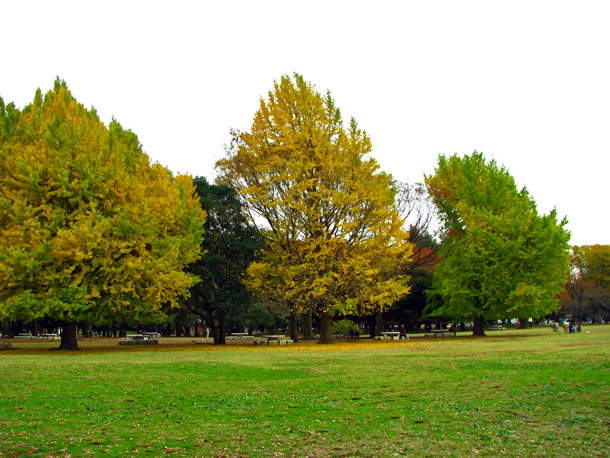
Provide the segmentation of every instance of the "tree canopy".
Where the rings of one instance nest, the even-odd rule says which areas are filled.
[[[436,269],[429,297],[440,296],[427,310],[434,315],[452,318],[469,318],[475,321],[475,335],[484,335],[483,320],[516,317],[539,317],[557,308],[557,296],[565,283],[569,267],[569,233],[564,228],[566,221],[558,221],[555,209],[547,215],[539,215],[534,201],[525,189],[518,191],[513,178],[504,167],[498,166],[494,160],[486,161],[482,153],[475,152],[469,156],[459,157],[455,154],[449,157],[441,155],[434,175],[426,176],[426,183],[438,209],[446,238],[439,252],[440,262]]]
[[[572,247],[570,272],[561,300],[564,311],[572,316],[573,320],[581,320],[586,317],[599,322],[610,317],[610,245],[585,245]]]
[[[267,226],[260,229],[267,239],[268,257],[250,267],[251,286],[268,291],[289,306],[293,312],[303,313],[310,310],[322,319],[321,342],[330,342],[330,321],[335,314],[370,313],[389,305],[408,291],[403,267],[412,250],[394,201],[395,192],[391,176],[380,171],[377,162],[368,156],[372,149],[370,138],[352,118],[347,130],[343,125],[341,114],[330,94],[322,95],[300,75],[295,74],[293,79],[285,75],[275,84],[267,99],[262,98],[249,132],[234,132],[225,158],[217,162],[218,180],[237,190],[252,221]]]
[[[43,97],[39,88],[33,102],[20,112],[11,104],[0,103],[0,316],[15,319],[33,320],[45,317],[64,321],[66,325],[61,348],[76,349],[75,325],[77,321],[103,322],[111,318],[136,319],[140,321],[161,320],[165,305],[178,306],[177,301],[196,281],[195,277],[183,271],[183,267],[199,257],[204,218],[191,178],[184,175],[174,176],[159,164],[151,164],[136,135],[114,120],[106,128],[93,108],[89,110],[75,100],[64,82],[58,79],[53,88]]]
[[[248,222],[244,214],[235,190],[225,185],[212,185],[203,177],[194,177],[202,208],[206,211],[205,238],[202,244],[202,258],[189,265],[188,271],[201,280],[191,288],[191,295],[186,304],[190,311],[203,318],[210,328],[215,344],[225,344],[225,332],[230,325],[246,324],[252,326],[270,318],[268,312],[257,304],[253,295],[244,282],[248,266],[259,257],[259,253],[263,247],[260,235]]]

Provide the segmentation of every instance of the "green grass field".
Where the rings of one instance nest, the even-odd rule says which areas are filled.
[[[571,457],[610,456],[610,326],[586,326],[581,334],[553,334],[548,328],[489,332],[487,338],[462,337],[435,339],[413,338],[407,342],[344,342],[329,346],[306,343],[277,347],[195,345],[192,339],[165,339],[155,347],[119,347],[114,339],[83,339],[78,354],[49,351],[59,343],[31,343],[11,341],[15,349],[0,351],[0,457],[34,456],[73,457],[87,456],[180,457],[319,457],[474,456]]]

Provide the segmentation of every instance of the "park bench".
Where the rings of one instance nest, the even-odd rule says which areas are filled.
[[[493,325],[495,326],[490,326],[486,329],[490,331],[506,330],[506,327],[505,327],[498,325]]]
[[[254,336],[250,335],[247,334],[249,333],[234,333],[229,336],[226,336],[225,340],[249,341],[254,340]]]
[[[448,329],[441,329],[437,330],[431,330],[427,332],[424,336],[429,338],[444,337],[450,337],[455,336],[455,332]]]
[[[279,345],[294,344],[293,340],[292,340],[288,338],[284,335],[263,335],[262,337],[263,339],[267,339],[267,345]]]
[[[400,332],[398,331],[392,331],[388,332],[381,332],[382,336],[384,336],[388,338],[387,340],[399,340],[400,336]]]
[[[61,337],[55,334],[41,334],[38,338],[38,339],[45,340],[61,340]]]
[[[121,338],[118,343],[120,345],[154,345],[158,344],[158,340],[154,337],[140,334],[136,334],[134,335],[129,335],[125,338]]]

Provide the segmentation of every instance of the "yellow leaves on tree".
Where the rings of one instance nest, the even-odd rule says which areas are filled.
[[[74,99],[64,83],[57,80],[54,88],[43,97],[38,89],[34,102],[23,110],[16,121],[2,123],[0,150],[0,315],[14,319],[35,319],[46,317],[72,322],[84,320],[102,322],[110,318],[153,318],[162,315],[165,304],[175,304],[178,297],[187,292],[194,280],[181,269],[198,257],[204,218],[190,177],[182,175],[174,177],[159,164],[151,165],[136,136],[113,120],[107,128],[99,119],[94,109],[87,110]]]
[[[337,313],[369,313],[389,305],[408,290],[403,273],[405,264],[411,253],[411,246],[395,207],[391,176],[380,171],[375,160],[367,157],[371,150],[371,141],[353,119],[348,129],[344,129],[341,115],[329,93],[323,97],[297,73],[293,80],[286,75],[276,82],[266,101],[262,98],[250,132],[234,132],[231,144],[227,149],[227,157],[217,162],[218,180],[236,189],[240,194],[246,209],[254,222],[264,221],[268,227],[264,232],[268,240],[268,257],[262,262],[253,264],[250,269],[250,285],[287,304],[296,312],[311,310],[322,318],[323,326],[321,341],[330,341],[330,319]]]

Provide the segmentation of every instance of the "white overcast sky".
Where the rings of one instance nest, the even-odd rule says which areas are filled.
[[[33,100],[35,89],[50,90],[57,75],[66,81],[76,99],[87,107],[94,106],[107,124],[113,115],[123,126],[135,131],[149,156],[174,171],[214,178],[213,162],[224,155],[223,144],[229,142],[229,128],[248,130],[260,99],[283,74],[300,73],[321,92],[331,91],[347,122],[352,115],[373,139],[373,155],[384,169],[403,181],[418,182],[433,171],[439,154],[469,154],[477,150],[505,165],[521,186],[526,185],[543,214],[556,207],[560,217],[567,216],[573,244],[610,244],[610,213],[607,208],[610,161],[610,1],[456,1],[179,1],[54,1],[0,0],[3,45],[0,61],[0,96],[22,108]]]

